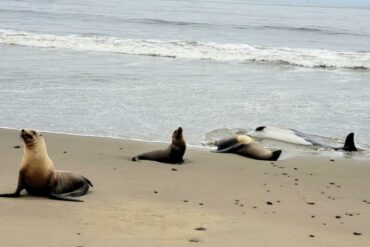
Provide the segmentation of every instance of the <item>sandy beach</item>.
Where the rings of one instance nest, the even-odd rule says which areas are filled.
[[[129,160],[135,154],[164,147],[168,144],[45,133],[45,137],[49,154],[58,170],[70,170],[87,176],[95,184],[90,193],[82,198],[85,202],[79,203],[52,200],[28,196],[25,192],[20,199],[0,198],[0,246],[278,246],[368,246],[370,242],[370,167],[368,161],[349,159],[333,159],[329,157],[298,157],[274,162],[258,161],[230,154],[215,154],[203,149],[189,148],[185,155],[186,162],[182,165],[168,165],[149,161],[133,162]],[[0,129],[0,192],[11,192],[15,189],[23,148],[18,131]]]

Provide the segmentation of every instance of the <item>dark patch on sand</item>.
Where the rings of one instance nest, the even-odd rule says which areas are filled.
[[[208,230],[204,227],[198,227],[196,228],[195,229],[195,230],[200,231],[204,231]]]

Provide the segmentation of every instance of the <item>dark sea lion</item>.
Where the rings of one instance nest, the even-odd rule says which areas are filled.
[[[174,131],[172,135],[172,142],[170,146],[166,149],[153,151],[141,154],[132,158],[132,161],[145,160],[151,160],[160,162],[165,163],[176,164],[180,164],[184,163],[183,156],[186,150],[186,144],[183,135],[183,131],[181,127],[180,127]]]
[[[223,153],[233,153],[247,157],[260,160],[265,160],[276,161],[279,157],[282,151],[280,150],[273,151],[265,148],[249,136],[245,135],[238,135],[236,136],[222,139],[216,142],[217,149],[212,152]]]
[[[55,171],[53,162],[48,155],[45,142],[43,136],[39,132],[32,130],[27,130],[23,129],[21,132],[21,137],[24,143],[24,152],[19,173],[18,185],[16,190],[14,193],[6,194],[0,194],[0,197],[20,197],[20,193],[24,188],[30,195],[47,196],[52,199],[83,202],[80,200],[74,199],[69,197],[77,197],[86,194],[92,184],[88,179],[80,175],[65,171]]]

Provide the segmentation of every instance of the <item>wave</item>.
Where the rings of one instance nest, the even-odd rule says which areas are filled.
[[[224,62],[257,62],[275,64],[283,64],[313,68],[317,67],[328,68],[370,69],[370,51],[364,51],[354,52],[348,51],[338,51],[313,49],[271,47],[252,46],[247,44],[223,44],[211,42],[181,41],[169,41],[145,39],[126,39],[115,37],[72,35],[61,35],[0,29],[0,44],[26,46],[46,48],[71,49],[72,50],[106,52],[162,57],[179,58],[201,60],[210,60]]]
[[[324,28],[316,27],[305,27],[283,26],[279,26],[265,25],[261,26],[249,25],[222,24],[213,24],[205,22],[190,22],[174,21],[159,19],[143,18],[145,19],[132,19],[122,20],[122,21],[138,23],[154,25],[184,26],[194,27],[201,28],[222,28],[222,27],[241,30],[272,30],[285,31],[305,33],[317,33],[325,35],[341,35],[361,37],[370,37],[370,35],[365,33],[355,33],[344,30],[332,30]]]

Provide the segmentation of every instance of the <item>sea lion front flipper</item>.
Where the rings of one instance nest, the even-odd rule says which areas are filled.
[[[51,199],[60,200],[67,201],[80,202],[84,202],[81,200],[75,199],[66,197],[62,195],[53,193],[52,191],[50,194],[49,192],[49,198]]]
[[[231,152],[239,148],[243,145],[245,144],[243,144],[238,142],[234,144],[227,147],[225,147],[222,149],[212,150],[212,152],[219,153],[226,153]]]
[[[20,195],[21,191],[25,188],[23,184],[23,180],[21,174],[19,174],[18,184],[15,192],[13,193],[4,194],[0,194],[0,197],[15,198],[20,197]]]

